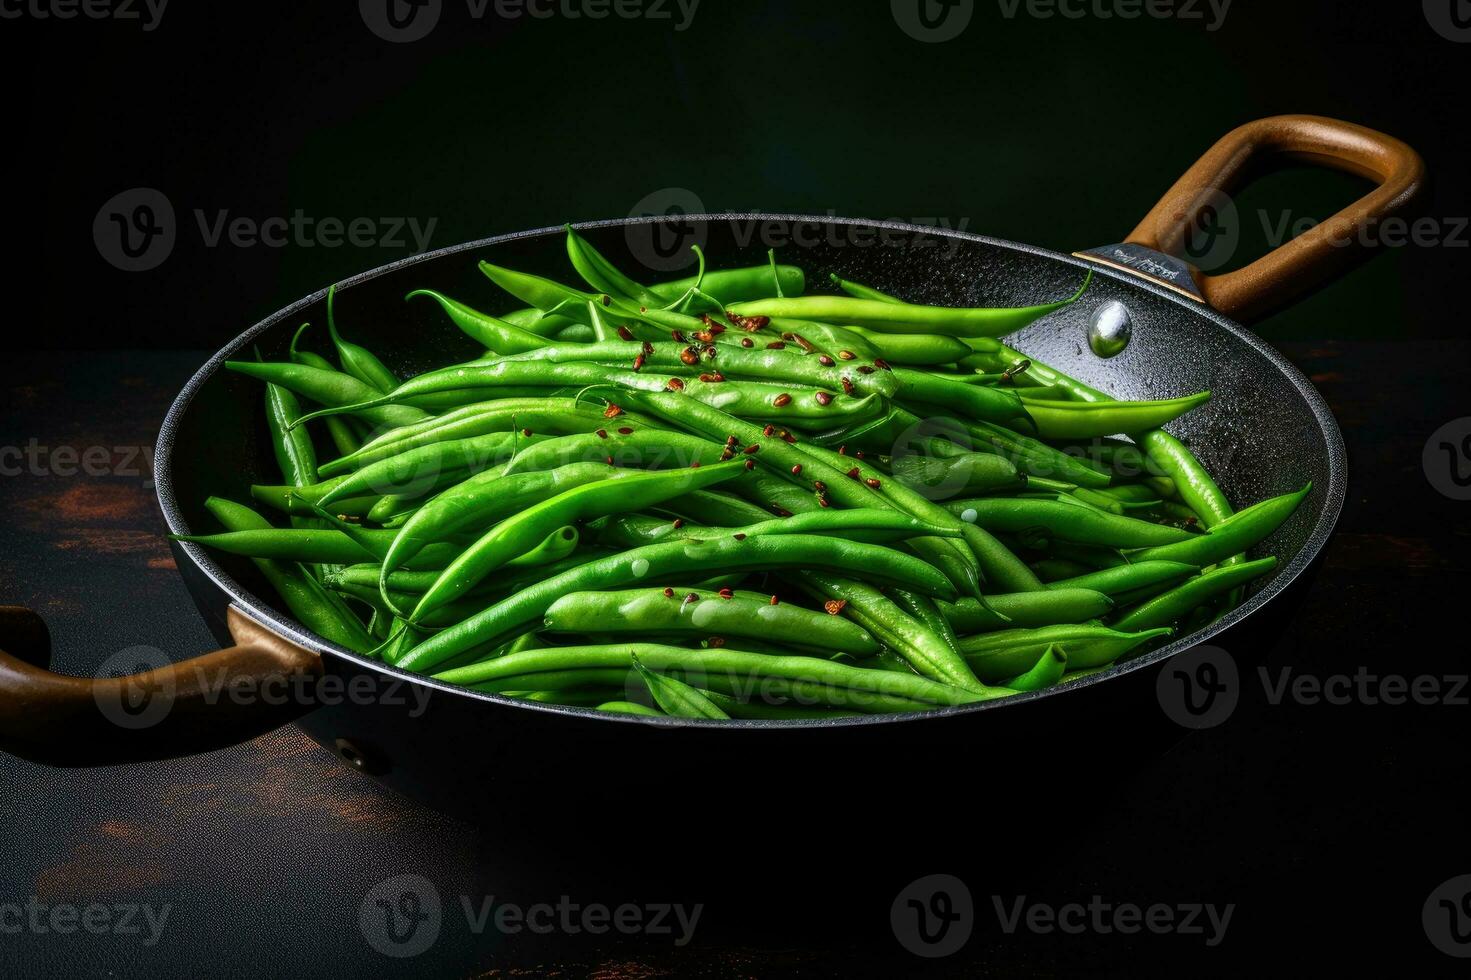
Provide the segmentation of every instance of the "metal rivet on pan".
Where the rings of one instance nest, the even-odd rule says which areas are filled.
[[[334,748],[338,756],[355,769],[364,772],[371,772],[372,768],[368,755],[351,741],[339,737],[334,743]]]
[[[1098,307],[1091,317],[1088,329],[1089,346],[1098,357],[1109,358],[1121,353],[1132,339],[1132,318],[1126,306],[1117,300],[1109,300]]]

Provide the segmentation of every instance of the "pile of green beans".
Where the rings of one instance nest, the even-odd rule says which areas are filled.
[[[566,248],[579,285],[480,262],[487,279],[522,308],[492,316],[494,296],[472,303],[428,289],[409,293],[416,315],[462,331],[484,354],[403,379],[360,343],[329,290],[325,353],[308,351],[299,330],[284,361],[230,360],[226,368],[260,382],[276,467],[250,489],[255,508],[213,497],[206,506],[220,526],[181,539],[251,560],[293,616],[328,641],[395,666],[482,691],[636,718],[800,720],[940,709],[1044,690],[1113,666],[1225,613],[1277,560],[1256,550],[1296,511],[1310,487],[1235,509],[1186,445],[1160,428],[1208,400],[1206,391],[1143,402],[1115,401],[996,339],[1078,301],[1088,287],[1023,308],[953,308],[912,304],[868,286],[832,277],[837,294],[808,293],[804,270],[775,262],[712,272],[648,285],[629,277],[569,227]]]

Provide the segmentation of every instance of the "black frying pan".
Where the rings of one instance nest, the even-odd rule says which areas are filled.
[[[609,772],[628,790],[657,784],[689,765],[803,772],[792,785],[860,777],[875,753],[898,753],[912,779],[954,763],[952,750],[967,746],[1031,746],[1107,733],[1109,745],[1158,737],[1154,681],[1170,658],[1205,641],[1245,652],[1274,631],[1292,587],[1302,583],[1334,527],[1346,489],[1342,436],[1321,396],[1293,365],[1225,313],[1250,318],[1296,295],[1346,264],[1358,231],[1405,205],[1421,183],[1422,164],[1410,148],[1376,132],[1313,117],[1277,117],[1235,130],[1190,170],[1126,243],[1073,256],[963,233],[889,223],[757,214],[612,221],[578,226],[595,245],[631,268],[697,238],[718,266],[760,263],[773,237],[787,243],[780,258],[805,267],[810,288],[821,289],[830,271],[924,303],[965,305],[1027,305],[1072,292],[1086,266],[1100,273],[1082,300],[1015,335],[1011,344],[1119,397],[1158,398],[1211,389],[1212,402],[1173,425],[1239,505],[1313,483],[1314,491],[1292,519],[1259,548],[1283,562],[1237,609],[1208,627],[1098,676],[1039,693],[912,716],[797,722],[702,723],[614,716],[472,692],[397,671],[310,634],[278,610],[251,563],[174,543],[176,561],[198,607],[226,650],[122,680],[68,678],[46,672],[44,625],[24,610],[9,610],[0,623],[0,742],[18,754],[64,764],[96,764],[187,753],[245,738],[294,717],[315,740],[402,792],[455,812],[521,810],[530,796],[559,806],[606,799]],[[246,500],[250,483],[276,481],[256,382],[219,369],[255,346],[281,360],[299,323],[324,320],[324,291],[268,317],[223,348],[188,382],[168,413],[156,446],[157,492],[169,530],[180,534],[215,529],[202,503],[211,493]],[[487,239],[411,258],[352,278],[339,291],[339,313],[361,340],[403,376],[479,353],[428,304],[405,306],[411,288],[436,288],[494,313],[514,305],[476,272],[476,259],[566,278],[563,231],[550,228]],[[1318,228],[1234,274],[1206,277],[1170,255],[1200,213],[1236,182],[1259,150],[1366,174],[1380,185],[1369,196]],[[1117,300],[1133,317],[1133,343],[1110,361],[1094,355],[1085,338],[1090,315],[1100,304]],[[225,676],[251,685],[269,677],[316,680],[309,684],[221,698],[212,685]]]

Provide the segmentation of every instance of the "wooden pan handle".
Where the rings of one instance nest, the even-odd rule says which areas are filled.
[[[1415,151],[1394,137],[1354,124],[1313,115],[1284,115],[1257,120],[1238,127],[1213,146],[1176,183],[1130,235],[1127,242],[1177,256],[1204,209],[1243,180],[1250,160],[1263,155],[1274,155],[1357,174],[1378,184],[1373,191],[1327,220],[1242,268],[1222,275],[1198,275],[1197,282],[1208,304],[1233,319],[1250,320],[1286,303],[1341,271],[1345,266],[1362,257],[1365,231],[1403,208],[1416,196],[1424,180],[1424,163]]]
[[[275,728],[309,709],[292,695],[296,680],[321,675],[322,657],[269,631],[233,605],[227,611],[227,623],[236,646],[122,677],[77,677],[57,674],[43,668],[49,657],[49,639],[43,619],[22,607],[0,607],[0,749],[31,760],[58,765],[100,765],[180,756],[238,743]]]

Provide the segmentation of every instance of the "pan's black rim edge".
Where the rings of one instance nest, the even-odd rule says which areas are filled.
[[[723,721],[622,715],[585,708],[545,704],[476,691],[403,670],[354,652],[311,633],[236,582],[198,544],[176,543],[193,563],[250,615],[304,648],[332,654],[395,679],[412,681],[449,694],[529,710],[623,724],[721,729],[796,730],[859,727],[915,722],[1005,708],[1015,710],[1048,697],[1093,687],[1137,671],[1146,670],[1214,638],[1250,616],[1288,588],[1315,561],[1335,529],[1346,497],[1346,451],[1337,422],[1320,393],[1297,367],[1257,335],[1209,307],[1193,302],[1145,279],[1061,252],[957,230],[885,220],[793,214],[738,212],[681,216],[687,222],[783,221],[869,227],[952,238],[1046,258],[1128,284],[1204,316],[1273,363],[1307,402],[1324,437],[1329,475],[1322,512],[1297,554],[1265,587],[1213,623],[1135,659],[1065,685],[993,700],[914,713],[805,720],[741,720]],[[179,421],[197,392],[233,353],[246,347],[257,336],[326,298],[325,287],[264,318],[215,354],[187,381],[169,408],[156,441],[154,465],[157,497],[170,533],[191,533],[177,505],[172,478],[172,452]],[[522,239],[564,233],[565,224],[490,237],[411,256],[351,277],[338,285],[345,288],[423,262]],[[655,216],[572,223],[577,230],[655,223],[663,219]]]

